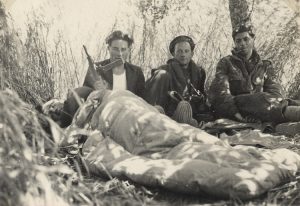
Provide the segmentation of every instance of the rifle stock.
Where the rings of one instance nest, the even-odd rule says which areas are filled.
[[[99,89],[100,87],[99,85],[103,84],[107,86],[108,84],[99,74],[106,72],[118,66],[120,66],[124,63],[122,59],[118,59],[108,64],[103,66],[99,63],[95,63],[94,65],[94,62],[89,54],[85,45],[83,45],[83,47],[89,63],[89,66],[87,74],[89,80],[91,84],[94,89]]]
[[[87,46],[83,45],[84,50],[86,54],[88,62],[89,62],[89,66],[88,70],[90,70],[90,71],[94,76],[97,80],[97,77],[98,75],[94,66],[94,63],[91,57],[87,51],[86,47]]]
[[[96,62],[96,70],[99,71],[106,72],[118,66],[121,66],[123,63],[122,59],[118,59],[108,64],[103,66],[99,63],[97,64]]]
[[[89,83],[92,87],[94,89],[102,89],[106,88],[107,84],[107,83],[97,72],[95,68],[94,63],[85,46],[84,44],[83,47],[86,54],[89,64],[88,70],[87,72],[87,76]]]

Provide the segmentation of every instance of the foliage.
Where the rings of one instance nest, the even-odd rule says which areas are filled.
[[[45,150],[44,145],[47,145],[55,149],[52,142],[46,134],[39,123],[38,118],[29,105],[26,104],[19,99],[16,94],[11,91],[5,91],[0,93],[0,124],[1,148],[0,152],[1,158],[1,183],[2,192],[0,201],[1,205],[19,205],[25,200],[34,203],[38,203],[40,196],[47,200],[53,199],[53,201],[60,204],[65,202],[50,188],[51,186],[50,176],[53,175],[58,178],[53,179],[59,186],[61,179],[63,178],[53,174],[56,172],[63,174],[70,174],[71,170],[62,165],[57,165],[52,167],[44,160],[42,155]]]
[[[143,18],[149,18],[151,21],[153,26],[155,27],[156,23],[160,23],[160,22],[164,17],[168,15],[170,10],[176,11],[180,11],[182,9],[189,9],[188,5],[187,4],[191,1],[187,0],[181,0],[177,1],[173,0],[143,0],[138,2],[138,8]]]
[[[1,29],[4,34],[0,44],[1,50],[1,58],[2,62],[1,69],[1,80],[2,89],[7,87],[14,90],[26,101],[34,105],[39,105],[54,96],[53,87],[53,82],[51,79],[51,70],[46,66],[47,55],[40,50],[45,48],[41,41],[42,37],[37,35],[37,31],[29,28],[28,34],[31,41],[28,41],[24,46],[18,38],[15,31],[9,28],[7,23],[6,26]],[[7,22],[6,17],[4,13],[0,18]]]
[[[61,23],[56,19],[46,18],[43,12],[34,12],[29,15],[26,29],[28,34],[26,42],[31,42],[29,50],[37,53],[40,57],[33,58],[36,62],[41,57],[43,67],[36,65],[27,66],[37,73],[46,71],[49,81],[45,82],[54,88],[48,92],[37,92],[41,94],[50,96],[63,97],[67,92],[67,88],[73,88],[80,85],[84,77],[87,66],[86,59],[82,50],[82,44],[87,45],[89,51],[96,62],[107,58],[108,54],[104,40],[108,33],[115,29],[125,30],[133,35],[135,41],[129,61],[142,67],[146,78],[150,77],[150,70],[164,64],[171,55],[168,50],[168,44],[175,36],[183,34],[192,36],[196,44],[194,60],[207,71],[206,89],[208,88],[214,75],[216,64],[221,57],[229,54],[233,44],[231,37],[231,26],[227,0],[198,1],[182,0],[145,0],[141,1],[129,0],[122,1],[121,10],[113,24],[107,28],[105,32],[101,30],[101,19],[96,19],[94,23],[86,22],[86,28],[92,27],[83,31],[80,36],[87,36],[87,40],[70,42],[70,38],[61,27]],[[255,28],[256,37],[255,44],[262,57],[271,60],[277,70],[278,78],[287,92],[287,96],[295,96],[298,81],[294,78],[299,71],[299,29],[296,20],[297,14],[287,6],[284,2],[277,0],[271,2],[267,0],[261,1],[249,1],[253,7],[252,18]],[[54,3],[44,6],[55,13]],[[33,42],[34,33],[37,44]],[[23,43],[17,38],[15,42]]]
[[[10,90],[0,91],[0,141],[1,145],[0,152],[0,184],[1,188],[0,205],[97,205],[109,205],[113,203],[117,205],[122,205],[122,199],[132,206],[132,204],[141,205],[151,200],[146,193],[151,194],[144,188],[137,188],[133,185],[125,181],[114,179],[109,180],[98,177],[90,177],[84,168],[84,162],[78,154],[78,148],[58,147],[59,140],[64,138],[64,134],[56,124],[42,114],[35,111],[32,106],[25,103],[19,98],[17,94]],[[50,126],[51,130],[45,133]]]
[[[300,32],[299,27],[295,19],[298,15],[294,15],[280,30],[277,35],[271,38],[267,38],[264,34],[264,40],[261,40],[259,46],[258,45],[259,50],[264,57],[271,60],[275,68],[275,71],[279,80],[283,80],[283,86],[289,97],[296,97],[295,95],[299,94],[297,88],[300,84],[299,80],[294,76],[300,73],[299,68],[299,58],[300,53],[299,46]]]
[[[74,88],[80,84],[80,76],[85,58],[79,59],[75,52],[82,53],[72,49],[71,44],[61,30],[53,37],[48,34],[53,25],[34,13],[29,17],[26,27],[26,38],[24,42],[19,39],[18,34],[13,28],[0,2],[0,70],[0,89],[9,88],[17,92],[5,91],[0,91],[0,164],[1,186],[0,205],[40,204],[59,205],[135,205],[162,205],[212,203],[216,205],[263,204],[275,203],[294,204],[299,203],[299,176],[293,181],[271,191],[260,199],[253,202],[240,202],[239,200],[219,201],[169,193],[165,191],[137,186],[130,182],[114,179],[105,179],[90,176],[80,167],[82,162],[79,155],[72,155],[58,147],[57,142],[50,138],[41,124],[41,119],[49,126],[51,121],[37,113],[32,107],[38,105],[55,96],[62,97],[66,92],[67,88]],[[216,63],[223,56],[229,53],[232,46],[229,14],[226,0],[215,2],[181,0],[143,0],[133,4],[136,8],[139,19],[129,23],[129,30],[137,39],[131,58],[132,62],[143,67],[146,76],[152,68],[165,63],[170,56],[167,45],[174,36],[182,34],[191,35],[197,44],[194,57],[195,61],[204,67],[208,75],[206,88],[213,77]],[[274,0],[255,1],[253,14],[255,23],[257,28],[256,46],[263,57],[272,60],[277,70],[278,79],[282,81],[286,91],[290,97],[300,98],[299,45],[299,26],[295,20],[298,14],[285,9],[279,21],[276,17],[282,5],[276,4]],[[98,57],[103,58],[107,57],[106,45],[102,44],[98,49]],[[122,22],[116,21],[111,30],[118,28]],[[92,31],[90,35],[99,35],[99,33]],[[271,7],[270,11],[266,11],[266,7]],[[52,124],[51,128],[55,130],[56,126]],[[294,143],[299,146],[299,141]],[[131,13],[127,19],[131,19]]]

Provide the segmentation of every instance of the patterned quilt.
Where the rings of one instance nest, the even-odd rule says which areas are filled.
[[[294,177],[300,166],[300,156],[292,151],[283,148],[273,149],[267,149],[244,145],[230,146],[228,142],[211,135],[200,129],[184,124],[179,124],[168,117],[158,112],[156,108],[148,104],[142,99],[127,91],[114,91],[105,90],[93,92],[81,107],[73,121],[71,128],[85,128],[92,132],[83,146],[84,157],[91,172],[123,179],[129,179],[137,183],[148,186],[160,187],[173,191],[197,195],[210,195],[211,197],[248,199],[256,197]]]

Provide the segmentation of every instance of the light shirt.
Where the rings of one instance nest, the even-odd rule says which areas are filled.
[[[127,88],[126,72],[125,71],[121,74],[113,74],[113,90],[126,90]]]

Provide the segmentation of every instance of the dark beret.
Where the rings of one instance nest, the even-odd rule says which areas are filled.
[[[133,43],[134,42],[132,37],[131,37],[127,34],[125,34],[121,31],[119,30],[117,30],[113,32],[106,38],[106,44],[110,45],[112,41],[117,40],[122,40],[127,41],[129,46],[131,46]]]
[[[171,41],[169,46],[169,50],[172,55],[173,55],[175,49],[175,45],[180,42],[188,42],[190,45],[191,46],[191,50],[193,51],[195,47],[195,44],[192,38],[188,36],[181,35],[179,36],[178,36]]]

